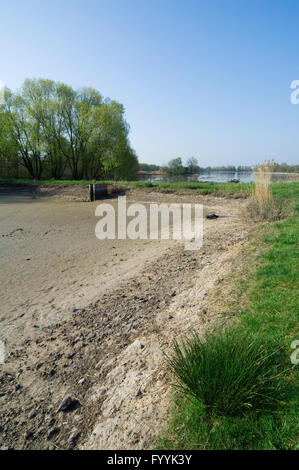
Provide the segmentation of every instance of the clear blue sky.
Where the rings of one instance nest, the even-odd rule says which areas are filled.
[[[299,106],[290,103],[290,83],[299,77],[299,1],[294,0],[91,0],[10,0],[0,4],[0,79],[13,89],[19,88],[25,78],[42,77],[62,81],[77,87],[90,86],[97,88],[102,94],[118,100],[125,105],[127,119],[131,127],[130,140],[142,162],[165,164],[170,158],[197,156],[200,165],[243,164],[257,163],[269,157],[292,164],[299,163]]]

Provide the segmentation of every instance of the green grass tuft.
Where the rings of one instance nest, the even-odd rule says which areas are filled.
[[[168,361],[178,380],[179,387],[192,396],[199,402],[200,409],[205,409],[207,413],[216,413],[234,416],[239,415],[250,409],[261,410],[277,408],[287,397],[287,391],[285,377],[289,368],[282,361],[282,348],[277,341],[272,340],[258,333],[249,332],[241,327],[231,327],[220,332],[208,333],[202,341],[195,332],[180,343],[175,342],[174,353]]]

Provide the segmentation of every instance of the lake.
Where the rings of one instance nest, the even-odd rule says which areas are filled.
[[[254,176],[253,172],[239,172],[211,171],[206,173],[202,173],[198,175],[188,176],[167,177],[167,176],[148,174],[150,175],[143,174],[139,174],[138,178],[140,181],[153,182],[169,181],[176,182],[197,182],[216,182],[221,183],[228,182],[232,180],[238,180],[242,183],[249,183],[254,181]],[[271,180],[272,183],[278,183],[287,182],[298,181],[299,177],[298,173],[272,173]]]
[[[253,172],[230,172],[212,171],[208,173],[203,173],[199,175],[187,176],[167,177],[155,175],[144,175],[146,174],[139,175],[139,180],[143,181],[152,182],[166,181],[181,182],[181,181],[194,182],[198,181],[201,182],[227,182],[233,179],[241,180],[240,182],[248,183],[253,181]]]

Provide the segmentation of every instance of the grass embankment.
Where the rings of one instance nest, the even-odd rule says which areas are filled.
[[[98,181],[78,180],[41,180],[37,181],[28,179],[24,179],[0,178],[0,185],[24,184],[28,184],[32,185],[36,184],[63,185],[78,185],[87,186],[91,183],[107,184],[112,186],[132,188],[131,187],[167,193],[186,192],[195,192],[202,195],[211,194],[222,196],[231,195],[237,197],[246,197],[249,195],[252,188],[252,184],[242,183],[225,183],[203,182],[154,182],[132,181],[114,181],[110,180],[106,181],[102,180]]]
[[[254,188],[254,183],[233,183],[229,182],[225,183],[207,182],[154,182],[132,181],[92,180],[40,180],[4,178],[0,178],[0,185],[60,185],[64,186],[71,185],[78,185],[87,186],[92,183],[105,184],[113,186],[128,187],[133,187],[148,190],[169,193],[175,193],[179,192],[184,193],[196,193],[204,195],[211,194],[218,196],[230,196],[244,198],[250,196]],[[277,197],[292,199],[299,193],[299,183],[276,183],[272,185],[273,194]]]
[[[227,330],[208,333],[205,342],[200,341],[196,335],[175,346],[170,362],[181,387],[175,394],[169,425],[159,440],[158,449],[298,449],[298,366],[292,365],[290,358],[292,353],[291,344],[294,340],[299,340],[298,321],[298,283],[299,199],[298,195],[299,185],[272,185],[276,197],[287,198],[291,201],[295,197],[295,213],[285,220],[261,226],[256,231],[242,255],[242,264],[233,276],[234,318]],[[225,297],[220,288],[219,295],[220,299]],[[232,310],[228,309],[225,315],[230,317]]]

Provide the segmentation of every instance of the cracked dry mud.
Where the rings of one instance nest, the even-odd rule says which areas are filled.
[[[171,381],[164,354],[171,351],[172,341],[194,328],[203,333],[215,319],[209,308],[209,295],[237,262],[240,249],[247,239],[251,224],[245,217],[245,200],[189,196],[167,195],[131,190],[127,201],[192,202],[203,203],[205,212],[216,212],[233,216],[204,222],[204,247],[199,251],[185,251],[182,242],[163,242],[138,243],[134,241],[118,241],[102,246],[92,233],[84,239],[84,226],[90,228],[95,225],[94,204],[74,203],[48,200],[34,204],[27,202],[28,208],[15,201],[1,216],[1,235],[10,234],[16,229],[23,228],[5,238],[6,256],[2,251],[1,274],[6,290],[1,301],[0,336],[5,338],[7,346],[6,362],[0,368],[0,447],[19,449],[143,449],[154,447],[156,438],[167,420]],[[57,411],[60,403],[66,395],[77,401],[77,406],[65,411]],[[29,292],[25,305],[17,292],[18,286],[14,281],[14,274],[18,278],[23,297]],[[74,240],[65,248],[65,232],[74,232]],[[41,258],[44,251],[51,260],[42,263]],[[30,290],[35,292],[33,306],[30,302]],[[28,267],[28,257],[33,259],[34,269]],[[35,251],[30,249],[35,241]],[[47,288],[54,285],[54,292]],[[80,298],[85,289],[87,294]]]

